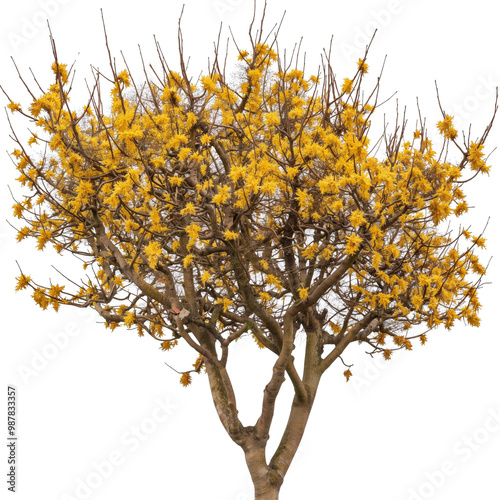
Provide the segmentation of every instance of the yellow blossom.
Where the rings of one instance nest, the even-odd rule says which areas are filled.
[[[353,254],[358,250],[360,245],[362,241],[362,238],[356,234],[352,234],[347,238],[347,242],[345,246],[345,253],[349,255]]]
[[[152,241],[144,248],[144,252],[147,257],[149,264],[152,268],[156,268],[157,263],[162,253],[162,249],[160,243],[157,241]]]
[[[185,268],[189,267],[191,263],[192,263],[194,259],[194,255],[192,254],[188,254],[183,260],[183,264],[184,268]]]
[[[186,372],[181,375],[180,382],[184,387],[186,387],[191,384],[191,376],[189,372]]]
[[[458,134],[452,123],[453,118],[449,115],[445,115],[445,118],[441,121],[438,122],[437,126],[439,131],[444,137],[448,139],[452,139],[452,140],[456,138]]]
[[[361,71],[361,74],[365,75],[368,71],[368,66],[366,62],[362,59],[360,58],[358,61],[358,66]]]
[[[359,210],[355,210],[350,216],[349,219],[353,227],[357,227],[361,225],[366,222],[363,211]]]
[[[16,291],[22,290],[24,289],[30,284],[31,280],[30,276],[27,276],[21,273],[21,275],[15,279],[17,279],[17,284],[15,288]]]

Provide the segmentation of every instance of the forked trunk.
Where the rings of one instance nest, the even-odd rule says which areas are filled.
[[[269,469],[266,463],[265,456],[265,446],[254,443],[249,447],[245,449],[245,457],[250,474],[254,485],[255,495],[255,500],[278,500],[279,496],[279,491],[282,481],[277,481],[273,474],[269,474]]]
[[[248,468],[250,472],[254,486],[255,492],[255,500],[279,500],[279,492],[286,474],[298,448],[311,410],[312,402],[314,399],[314,392],[308,403],[300,403],[295,397],[288,423],[279,446],[269,465],[266,464],[265,455],[265,446],[247,448],[245,455]]]
[[[302,400],[295,394],[288,421],[279,445],[269,464],[266,464],[265,453],[265,443],[260,446],[247,448],[245,454],[248,468],[251,475],[255,490],[255,500],[278,500],[280,490],[287,472],[300,445],[316,394],[321,375],[320,370],[309,369],[309,359],[306,355],[306,373],[308,373],[306,389],[308,396],[306,401]],[[307,354],[317,348],[317,336],[310,336],[307,347]]]

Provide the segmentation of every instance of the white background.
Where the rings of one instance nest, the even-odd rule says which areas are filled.
[[[14,293],[17,259],[24,272],[44,283],[57,272],[49,266],[78,271],[71,258],[36,252],[32,241],[15,244],[15,232],[5,221],[16,222],[11,212],[12,201],[7,187],[20,194],[8,153],[15,148],[9,138],[6,117],[0,118],[2,162],[0,237],[1,263],[2,355],[1,413],[5,416],[6,384],[18,386],[18,500],[78,499],[249,500],[253,495],[241,450],[225,435],[209,396],[207,380],[200,376],[185,390],[164,361],[180,370],[188,368],[196,356],[182,352],[161,353],[156,342],[122,329],[107,331],[92,313],[65,309],[57,313],[37,309],[26,291]],[[482,293],[482,327],[474,329],[460,324],[452,331],[433,331],[426,347],[400,354],[390,363],[377,362],[352,345],[343,357],[356,375],[347,385],[342,375],[344,366],[334,366],[323,380],[303,443],[280,492],[283,500],[316,499],[445,500],[500,499],[500,427],[498,299],[500,288],[498,259],[492,259]],[[500,80],[498,12],[490,0],[465,1],[449,0],[359,0],[355,2],[291,2],[269,0],[267,23],[269,29],[287,9],[279,46],[290,49],[302,37],[307,56],[307,72],[316,73],[320,53],[333,35],[334,68],[340,79],[352,75],[367,39],[379,27],[369,60],[370,74],[375,77],[388,55],[381,86],[383,98],[398,90],[399,106],[406,106],[414,123],[417,95],[431,130],[439,118],[434,83],[437,79],[445,109],[465,128],[472,122],[472,138],[476,138],[490,119],[494,101],[494,87]],[[118,60],[122,49],[132,67],[138,69],[137,43],[154,65],[154,33],[174,68],[177,63],[176,32],[182,1],[101,2],[68,0],[28,1],[5,5],[1,21],[1,84],[15,101],[27,104],[28,98],[17,79],[10,55],[28,79],[30,66],[44,86],[50,82],[51,53],[44,19],[49,19],[62,62],[76,62],[78,82],[72,103],[83,104],[83,78],[89,77],[89,64],[104,68],[106,60],[99,8],[103,5],[111,46]],[[253,6],[251,0],[187,1],[183,21],[186,54],[192,55],[192,75],[205,68],[221,21],[231,26],[240,46],[244,47]],[[498,204],[500,157],[497,151],[490,156],[491,172],[466,187],[470,203],[476,207],[463,221],[480,231],[489,219],[484,263],[500,251]],[[231,366],[245,426],[254,423],[266,377],[258,369],[262,366],[254,343],[238,345],[238,362]],[[272,430],[274,444],[290,401],[288,393],[282,398],[278,421]],[[485,148],[490,151],[499,145],[498,121]],[[394,99],[383,108],[389,121],[395,116]],[[6,472],[7,448],[1,445],[1,470]],[[95,473],[110,458],[120,457],[119,463]],[[157,401],[171,401],[167,418]],[[131,436],[138,427],[143,441]],[[80,487],[87,481],[92,489]]]

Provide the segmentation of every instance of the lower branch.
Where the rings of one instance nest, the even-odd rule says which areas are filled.
[[[210,386],[213,401],[220,419],[227,433],[235,443],[243,447],[249,432],[243,426],[238,417],[238,412],[233,388],[225,367],[218,366],[212,363],[208,360],[205,360],[205,364]]]
[[[372,330],[378,325],[379,321],[374,319],[375,313],[368,313],[363,319],[353,326],[345,336],[338,342],[336,346],[321,362],[321,368],[322,372],[329,368],[334,361],[341,355],[350,342],[355,340],[360,332],[367,328],[372,329]]]
[[[274,474],[274,480],[277,484],[281,485],[295,455],[302,439],[305,429],[312,407],[317,387],[316,386],[307,401],[301,401],[296,395],[294,398],[288,422],[279,445],[269,464],[270,469],[270,473]]]

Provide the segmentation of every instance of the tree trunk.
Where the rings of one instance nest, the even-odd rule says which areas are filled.
[[[255,500],[278,500],[279,498],[279,490],[274,487],[270,486],[264,490],[260,490],[258,493],[256,489],[255,496]]]
[[[248,442],[244,449],[246,462],[254,485],[255,495],[255,500],[278,500],[280,487],[282,482],[270,469],[266,463],[265,454],[265,443],[253,442]]]

